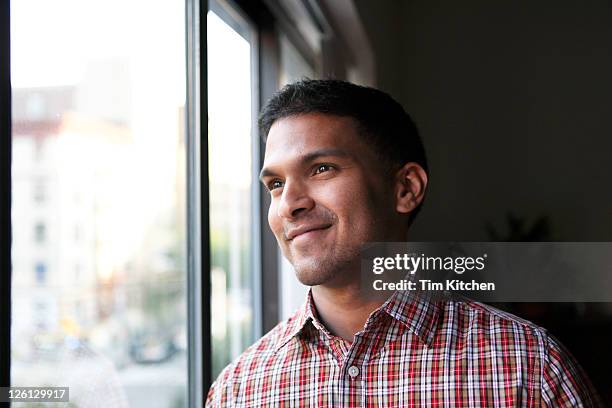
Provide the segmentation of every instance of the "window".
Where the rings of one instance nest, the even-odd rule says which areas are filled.
[[[61,1],[19,0],[10,3],[12,107],[11,190],[12,273],[1,278],[11,283],[12,316],[0,316],[11,332],[11,383],[21,386],[52,385],[71,386],[71,402],[78,407],[99,400],[124,406],[181,407],[202,399],[211,378],[280,319],[290,297],[281,293],[296,286],[281,280],[277,244],[266,223],[267,197],[257,179],[263,152],[256,125],[258,109],[280,85],[303,76],[318,77],[324,64],[321,42],[330,35],[318,29],[326,24],[294,24],[287,16],[319,15],[321,10],[299,3],[210,0],[208,10],[200,10],[197,0],[181,2]],[[200,78],[200,50],[206,49],[208,78]],[[207,26],[207,46],[199,46],[200,27]]]
[[[253,199],[254,190],[253,153],[252,147],[254,131],[253,126],[253,65],[252,61],[254,42],[251,26],[233,8],[213,2],[207,17],[208,56],[209,174],[210,198],[211,269],[212,347],[212,372],[214,378],[233,359],[255,340],[255,295],[254,282],[257,272],[253,260],[256,244],[253,231],[255,203]]]
[[[11,2],[13,197],[12,355],[11,368],[12,385],[24,386],[54,385],[69,386],[72,406],[86,406],[181,407],[187,405],[186,296],[186,192],[184,119],[186,79],[185,68],[185,5],[180,2],[65,1],[57,2],[22,0]],[[33,231],[33,237],[21,234],[20,230]]]

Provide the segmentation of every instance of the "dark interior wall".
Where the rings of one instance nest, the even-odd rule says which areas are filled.
[[[612,241],[612,3],[606,0],[466,1],[438,0],[355,0],[376,55],[378,86],[398,99],[417,123],[425,142],[430,162],[430,189],[422,212],[412,228],[410,240],[455,240],[460,241],[507,240],[507,215],[510,211],[530,224],[540,217],[547,217],[550,228],[532,236],[518,234],[513,239],[567,241]],[[604,400],[612,406],[611,353],[607,352],[612,334],[612,304],[550,304],[506,304],[506,309],[548,329],[567,346],[585,369]],[[487,229],[488,223],[501,234],[496,239]]]
[[[498,232],[508,231],[506,216],[510,212],[530,223],[544,215],[550,221],[550,234],[542,233],[539,238],[545,240],[578,241],[612,240],[612,190],[610,186],[612,141],[612,3],[605,1],[477,1],[459,2],[444,0],[377,1],[357,0],[357,5],[377,57],[378,86],[398,99],[415,120],[424,138],[431,164],[430,190],[423,211],[413,228],[412,239],[433,240],[491,240],[486,225],[490,222]]]
[[[396,0],[354,0],[356,7],[372,46],[376,58],[375,65],[377,80],[377,87],[400,99],[403,80],[402,75],[403,68],[401,63],[403,55],[400,51],[403,35],[403,15],[404,3]]]

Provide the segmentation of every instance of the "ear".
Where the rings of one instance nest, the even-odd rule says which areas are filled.
[[[408,214],[418,207],[423,200],[428,182],[428,177],[426,171],[418,164],[410,161],[397,171],[396,176],[395,191],[396,209],[399,213]]]

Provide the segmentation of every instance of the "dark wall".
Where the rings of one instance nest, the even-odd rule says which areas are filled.
[[[487,240],[492,238],[488,224],[503,238],[509,231],[507,213],[524,220],[524,233],[537,218],[546,217],[549,227],[535,231],[536,239],[570,241],[612,240],[612,199],[610,157],[612,146],[612,3],[605,1],[434,1],[381,1],[357,0],[357,6],[377,56],[378,85],[397,98],[414,118],[424,138],[431,162],[431,185],[424,208],[413,228],[412,239],[433,240]]]
[[[396,97],[411,115],[421,130],[430,160],[430,189],[422,212],[412,228],[410,239],[473,241],[489,240],[556,241],[612,241],[612,2],[602,0],[508,1],[355,0],[377,57],[378,86]],[[612,354],[608,350],[612,335],[612,303],[575,304],[532,303],[496,305],[546,328],[567,346],[587,372],[605,401],[612,406]],[[510,226],[508,214],[513,214],[514,232]]]

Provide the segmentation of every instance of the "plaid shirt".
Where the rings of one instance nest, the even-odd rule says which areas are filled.
[[[248,349],[222,372],[210,390],[206,403],[207,407],[510,407],[580,407],[600,406],[588,379],[567,351],[543,329],[510,314],[477,302],[430,302],[404,292],[397,292],[368,318],[363,330],[356,335],[352,345],[331,334],[318,319],[310,291],[306,302],[292,317],[277,326]]]

